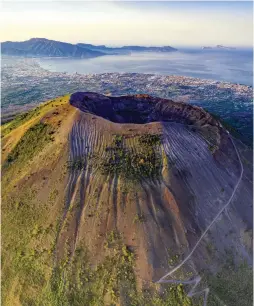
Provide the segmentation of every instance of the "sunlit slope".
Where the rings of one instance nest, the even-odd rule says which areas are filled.
[[[54,247],[58,220],[61,214],[64,201],[66,173],[65,166],[68,155],[68,134],[71,129],[76,110],[68,104],[69,96],[64,96],[48,102],[30,112],[25,116],[20,116],[2,127],[2,238],[2,274],[4,280],[2,284],[3,301],[4,305],[28,305],[27,299],[34,300],[45,281],[44,277],[50,276],[53,263],[52,254]]]
[[[251,226],[252,183],[250,150],[237,141],[233,141],[220,123],[200,109],[140,95],[129,97],[109,98],[95,94],[73,95],[70,106],[68,96],[55,99],[2,127],[2,179],[3,201],[2,210],[3,234],[2,261],[3,279],[3,301],[5,305],[187,305],[202,303],[202,296],[194,300],[185,296],[190,288],[175,284],[160,285],[155,283],[187,257],[196,246],[194,253],[172,278],[184,280],[202,273],[203,287],[212,287],[214,282],[207,277],[223,270],[228,261],[232,259],[231,272],[246,276],[247,281],[215,293],[225,303],[230,302],[231,294],[225,294],[229,289],[242,294],[249,284],[248,269],[241,270],[237,268],[242,261],[251,262]],[[241,305],[247,305],[250,298],[246,293]],[[217,305],[211,289],[210,305]],[[207,235],[198,243],[200,236],[209,228]],[[217,217],[226,204],[227,210]]]

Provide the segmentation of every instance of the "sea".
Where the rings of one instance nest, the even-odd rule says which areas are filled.
[[[48,71],[62,73],[70,75],[79,74],[89,74],[112,73],[116,72],[121,73],[139,73],[165,75],[185,76],[251,86],[248,90],[252,90],[253,82],[253,49],[217,50],[219,49],[208,50],[183,48],[176,52],[164,53],[136,53],[117,55],[110,55],[87,59],[53,58],[33,58],[40,66]],[[53,83],[45,78],[41,86],[39,82],[32,83],[33,78],[29,74],[30,65],[26,66],[26,62],[19,64],[15,64],[15,57],[2,60],[2,112],[9,113],[14,109],[31,103],[31,105],[49,99],[50,94],[59,95],[66,93],[66,87],[52,89]],[[194,101],[188,101],[189,103],[203,107],[210,112],[220,117],[240,133],[242,141],[249,145],[253,144],[253,102],[244,100],[241,102],[238,97],[237,102],[230,98],[222,100],[215,93],[214,97],[210,97],[206,101],[198,99]],[[71,83],[67,89],[71,92]],[[26,77],[30,81],[26,85]]]
[[[209,79],[252,86],[253,80],[253,49],[219,50],[215,49],[209,50],[205,50],[201,49],[181,49],[177,52],[159,53],[133,53],[125,55],[109,55],[88,59],[51,58],[40,58],[38,61],[42,68],[46,69],[53,72],[59,72],[88,74],[112,72],[125,73],[139,73],[186,76],[204,79]]]

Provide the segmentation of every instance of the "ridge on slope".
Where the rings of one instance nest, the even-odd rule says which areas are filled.
[[[109,305],[113,303],[124,305],[198,305],[200,301],[192,301],[185,295],[183,286],[167,286],[154,283],[186,257],[219,210],[229,199],[239,176],[239,165],[227,132],[218,121],[200,108],[144,95],[117,97],[108,97],[94,93],[75,93],[70,98],[70,105],[65,97],[50,102],[27,117],[3,127],[4,136],[2,140],[4,152],[3,177],[3,234],[5,238],[3,250],[3,273],[9,276],[4,289],[6,305],[40,304],[43,299],[45,305]],[[244,177],[228,210],[209,232],[189,261],[175,277],[183,280],[199,272],[212,289],[208,305],[216,305],[215,293],[226,305],[238,300],[241,293],[246,295],[241,300],[241,305],[247,305],[251,298],[245,291],[250,284],[248,267],[241,267],[241,258],[251,262],[251,215],[252,183],[250,151],[239,142],[235,142],[244,162]],[[216,273],[221,273],[220,280],[222,288],[216,288]],[[232,279],[224,274],[225,264]],[[242,279],[240,284],[232,282],[237,277]],[[43,140],[36,143],[35,138]],[[34,146],[31,151],[27,145]]]

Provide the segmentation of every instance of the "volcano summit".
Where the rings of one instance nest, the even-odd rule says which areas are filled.
[[[6,305],[202,305],[218,305],[222,302],[227,305],[250,305],[252,288],[252,150],[233,137],[220,122],[202,108],[146,95],[136,95],[113,97],[91,92],[79,92],[52,100],[2,126],[3,202],[2,206],[4,239],[3,248],[3,274],[7,280],[3,286],[3,295]],[[198,278],[198,287],[193,289],[193,281]],[[196,295],[192,292],[202,292]]]

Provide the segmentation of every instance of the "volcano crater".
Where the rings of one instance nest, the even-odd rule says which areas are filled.
[[[180,102],[175,102],[171,100],[154,97],[146,94],[141,94],[113,97],[91,92],[76,92],[70,96],[70,104],[74,106],[83,112],[92,114],[113,122],[123,124],[127,123],[140,124],[144,124],[152,122],[175,122],[201,126],[207,124],[218,127],[221,126],[219,122],[203,109],[199,107]]]

